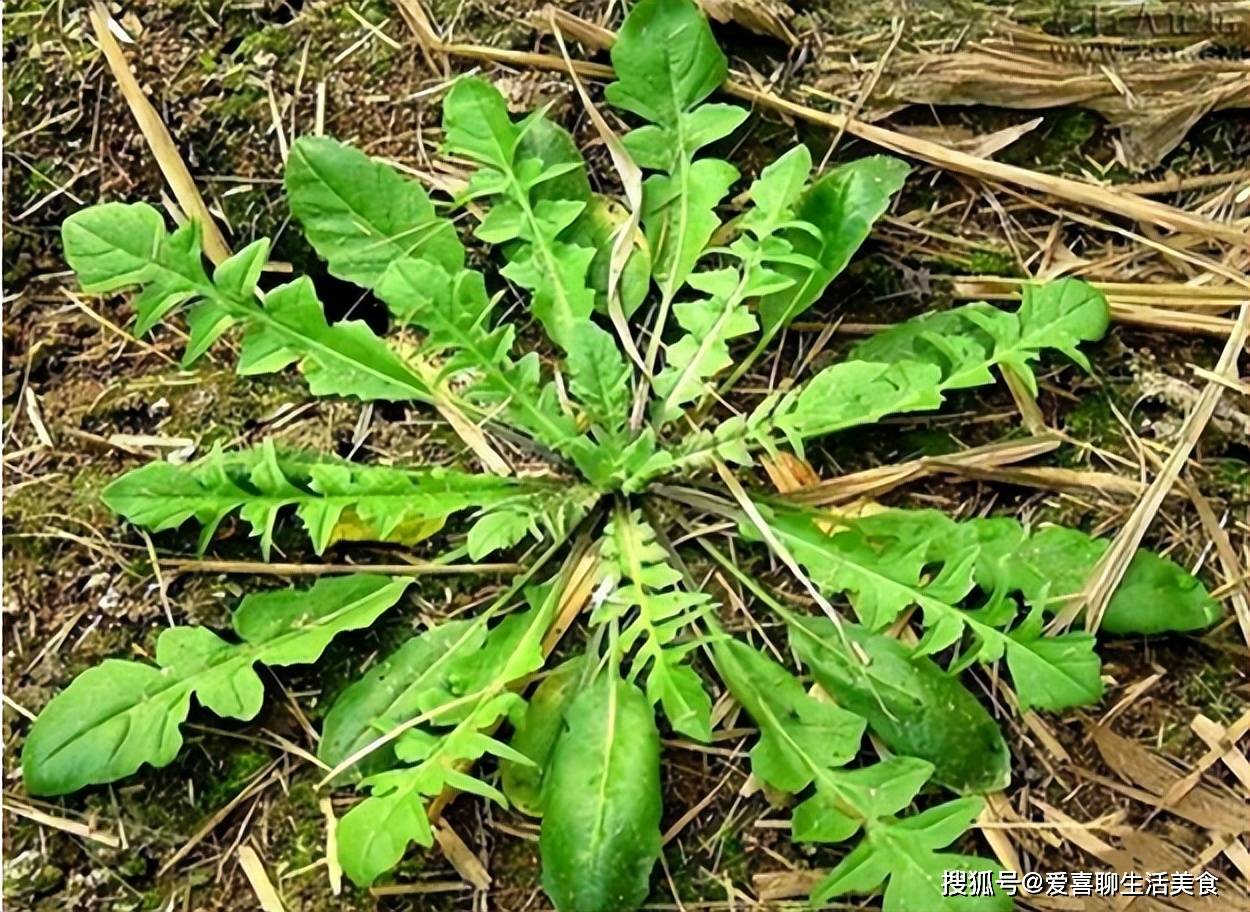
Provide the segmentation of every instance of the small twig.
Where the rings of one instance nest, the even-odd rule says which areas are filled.
[[[239,862],[263,912],[285,912],[285,908],[265,869],[264,864],[254,849],[247,844],[237,849]]]
[[[524,566],[517,563],[486,563],[444,564],[428,561],[414,561],[410,563],[375,564],[267,563],[262,561],[195,559],[164,559],[161,564],[181,572],[204,573],[253,574],[280,576],[310,575],[315,576],[354,573],[374,573],[399,576],[452,575],[490,573],[509,574],[519,572]]]
[[[3,804],[4,810],[44,826],[49,827],[114,848],[120,847],[121,843],[117,836],[97,830],[84,823],[49,814],[32,807],[17,802],[6,794]]]
[[[212,831],[242,803],[277,780],[278,776],[276,770],[282,758],[273,760],[254,775],[251,783],[243,789],[233,798],[211,815],[196,831],[187,842],[165,861],[157,872],[158,876],[164,875],[190,854],[198,844],[204,840]]]
[[[943,169],[991,181],[1005,181],[1033,191],[1173,231],[1192,233],[1241,245],[1247,243],[1246,231],[1149,199],[1070,178],[1059,177],[973,155],[914,136],[813,108],[730,79],[722,87],[727,94],[801,120],[836,130],[844,127],[851,135],[889,150],[916,158]],[[430,41],[428,49],[453,56],[563,72],[574,70],[580,75],[597,79],[613,79],[615,74],[610,66],[579,61],[568,64],[559,56],[494,48],[488,46]]]
[[[172,608],[168,597],[167,582],[160,568],[160,562],[150,536],[146,531],[140,530],[157,585],[159,597],[169,625],[172,629],[175,625]]]
[[[230,249],[208,209],[167,128],[132,74],[124,54],[108,27],[109,14],[106,7],[97,0],[88,14],[99,45],[126,101],[158,164],[181,208],[201,225],[204,252],[212,262],[219,264],[230,256]]]

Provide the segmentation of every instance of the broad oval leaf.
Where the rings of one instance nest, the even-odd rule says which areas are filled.
[[[690,110],[719,87],[728,73],[727,59],[717,44],[704,15],[691,0],[643,0],[632,9],[622,26],[611,51],[612,66],[619,80],[607,87],[606,96],[611,103],[656,123],[673,126],[681,114]]]
[[[463,266],[465,253],[451,220],[438,216],[425,190],[417,183],[401,175],[396,169],[330,137],[303,136],[293,144],[286,165],[284,179],[291,210],[303,226],[309,242],[328,263],[330,274],[373,290],[392,262],[403,259],[428,259],[453,274]]]
[[[844,708],[865,718],[871,729],[892,752],[926,760],[934,766],[933,780],[960,793],[980,793],[1003,789],[1010,780],[1010,754],[998,725],[958,678],[944,671],[928,658],[913,656],[900,642],[846,621],[841,625],[848,642],[858,647],[868,657],[865,664],[850,650],[831,621],[824,618],[805,618],[790,625],[792,645],[820,685]]]
[[[659,737],[650,703],[637,687],[610,673],[604,673],[573,700],[565,715],[565,726],[554,748],[543,788],[543,819],[540,841],[544,888],[560,912],[631,912],[648,896],[650,872],[660,854],[661,796],[659,770]]]

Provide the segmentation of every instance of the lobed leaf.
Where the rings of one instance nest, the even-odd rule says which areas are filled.
[[[933,781],[962,794],[991,792],[1005,788],[1010,780],[1010,753],[997,723],[957,676],[946,673],[929,658],[912,654],[899,640],[844,621],[839,632],[827,618],[804,617],[790,622],[791,643],[800,660],[838,705],[867,721],[873,732],[892,753],[929,762]]]
[[[950,801],[908,818],[894,816],[911,804],[935,769],[927,760],[898,755],[853,771],[839,768],[857,754],[864,724],[855,707],[841,702],[845,690],[834,691],[839,707],[813,698],[787,670],[740,640],[722,637],[713,646],[717,666],[731,692],[760,728],[760,739],[751,752],[751,771],[768,785],[790,794],[800,794],[812,785],[812,793],[795,807],[791,824],[793,839],[808,842],[843,842],[862,830],[862,840],[814,890],[811,901],[820,905],[841,894],[873,892],[888,880],[883,908],[894,912],[941,908],[961,912],[982,907],[964,897],[942,897],[942,870],[998,869],[988,860],[971,856],[936,853],[967,831],[983,806],[979,797]],[[837,640],[829,622],[822,619],[820,646]],[[1007,909],[1012,902],[1001,896],[984,908]],[[792,621],[792,630],[807,638],[808,632]],[[902,708],[895,702],[883,712]]]
[[[656,539],[654,529],[635,511],[620,509],[605,529],[601,557],[613,588],[594,613],[591,622],[601,624],[625,617],[618,642],[622,653],[634,652],[630,678],[631,682],[645,672],[647,698],[653,703],[660,703],[673,729],[705,743],[711,739],[711,702],[698,677],[684,660],[692,645],[676,643],[678,632],[710,611],[711,599],[707,594],[680,589],[681,573],[670,565],[666,550]]]
[[[514,329],[506,324],[491,328],[491,304],[481,274],[464,268],[465,252],[450,220],[437,215],[424,189],[389,166],[337,141],[310,136],[295,143],[287,168],[286,182],[292,207],[319,253],[327,259],[331,273],[374,290],[398,318],[427,330],[423,352],[448,356],[441,369],[444,381],[470,373],[474,382],[466,399],[485,408],[502,408],[504,419],[542,444],[574,458],[585,447],[572,420],[558,406],[554,390],[540,383],[536,359],[514,363],[510,356]],[[512,126],[497,90],[479,80],[466,80],[451,92],[447,101],[449,141],[459,151],[492,168],[511,169],[513,155],[527,156],[522,164],[539,160],[531,156],[571,156],[580,169],[580,158],[566,133],[548,122],[531,119],[527,127]],[[563,162],[542,169],[544,181],[525,171],[525,204],[534,217],[559,207],[559,193],[589,199],[590,189],[583,170],[556,174]],[[505,225],[520,226],[520,210],[511,202],[493,209],[478,234],[493,240],[511,240]],[[575,298],[556,270],[556,281],[538,306]],[[516,262],[533,255],[535,245],[513,244],[510,249]],[[620,353],[599,347],[592,353],[601,361],[612,358],[624,369]],[[569,245],[560,243],[546,253],[567,258]],[[588,309],[582,320],[584,332],[602,331],[588,321]]]
[[[585,498],[539,479],[516,479],[466,473],[444,468],[412,469],[362,465],[326,457],[295,453],[279,453],[271,440],[254,449],[231,452],[216,450],[195,463],[176,465],[159,460],[129,472],[112,482],[104,491],[104,503],[130,521],[156,532],[176,528],[193,519],[201,526],[200,549],[206,548],[223,519],[237,511],[258,539],[267,558],[280,512],[293,507],[318,554],[339,540],[370,540],[413,544],[440,530],[448,516],[472,508],[484,508],[489,516],[506,510],[524,514],[528,520],[521,533],[542,532],[540,517],[585,504]],[[519,541],[479,535],[471,544],[475,560],[497,547],[506,547]]]
[[[1032,611],[1021,621],[1018,606],[1002,591],[987,592],[983,602],[967,610],[960,606],[976,589],[975,569],[981,549],[964,536],[958,548],[938,543],[941,513],[930,522],[907,523],[898,512],[884,520],[867,517],[827,534],[812,515],[789,507],[775,509],[768,521],[773,532],[826,595],[847,594],[860,620],[873,631],[886,628],[907,608],[918,606],[926,633],[914,651],[925,656],[962,643],[960,663],[991,662],[1004,657],[1013,677],[1022,711],[1031,707],[1055,710],[1096,702],[1103,690],[1093,636],[1076,632],[1043,638],[1038,612]]]
[[[983,546],[976,572],[979,585],[985,589],[999,588],[1021,594],[1027,604],[1055,613],[1082,590],[1110,542],[1071,528],[1047,525],[1027,533],[1021,522],[1005,516],[961,522],[957,527]],[[1104,614],[1099,630],[1115,635],[1145,635],[1202,630],[1214,625],[1223,617],[1223,610],[1199,579],[1170,559],[1143,548],[1136,551]]]
[[[420,716],[409,715],[403,722],[419,717],[425,723],[407,730],[394,744],[395,756],[402,765],[366,777],[360,785],[370,794],[340,819],[337,832],[340,862],[345,873],[359,886],[368,886],[399,862],[411,842],[428,847],[434,838],[424,803],[449,786],[506,803],[504,796],[493,787],[461,770],[462,765],[489,754],[527,764],[528,758],[489,734],[504,716],[516,716],[524,701],[509,689],[517,681],[542,667],[545,658],[540,644],[554,614],[554,588],[542,596],[533,596],[530,610],[509,616],[489,631],[479,648],[457,654],[432,686],[411,694],[412,703],[402,708],[409,713],[419,709]],[[487,617],[481,615],[474,623],[484,625]]]
[[[847,163],[825,173],[805,191],[795,210],[796,218],[815,228],[816,233],[791,227],[782,234],[797,253],[809,259],[811,265],[783,264],[778,270],[795,278],[792,286],[761,298],[758,311],[762,332],[757,348],[761,350],[783,329],[815,303],[866,239],[874,223],[886,211],[892,198],[901,188],[910,169],[903,161],[886,156],[871,156]]]
[[[700,104],[726,79],[727,64],[700,9],[688,0],[643,0],[633,8],[621,28],[610,53],[617,80],[604,90],[608,102],[651,122],[623,137],[625,147],[642,168],[659,172],[644,180],[641,220],[651,253],[652,271],[659,284],[665,307],[685,283],[720,222],[714,211],[738,176],[737,169],[723,160],[694,158],[700,149],[732,133],[745,119],[747,111],[727,104]]]
[[[882,912],[910,912],[921,909],[936,912],[1003,912],[1014,907],[1011,897],[999,891],[987,896],[950,895],[943,887],[944,871],[987,870],[997,874],[999,867],[988,859],[959,853],[941,851],[970,829],[984,807],[983,800],[975,796],[947,802],[907,818],[883,817],[867,827],[865,837],[827,876],[812,892],[812,903],[822,904],[847,893],[873,893],[885,882]]]
[[[979,303],[914,318],[868,338],[851,350],[851,359],[825,368],[806,383],[788,392],[767,397],[748,416],[735,416],[714,428],[697,431],[670,451],[673,460],[663,470],[701,468],[714,458],[749,465],[751,450],[773,451],[785,442],[801,454],[805,440],[878,421],[889,415],[940,408],[948,391],[994,383],[993,366],[1010,367],[1031,385],[1034,381],[1031,365],[1048,348],[1055,348],[1085,365],[1077,344],[1099,338],[1107,326],[1107,305],[1102,295],[1079,280],[1067,279],[1026,290],[1024,304],[1014,313]]]
[[[586,277],[595,250],[559,238],[584,212],[591,197],[580,153],[558,128],[533,113],[519,124],[511,122],[502,94],[492,85],[475,77],[458,80],[444,99],[445,150],[473,161],[479,167],[470,180],[469,196],[490,198],[493,204],[477,231],[479,237],[491,244],[509,244],[504,275],[533,293],[532,309],[552,340],[567,352],[576,333],[590,322],[595,297]],[[539,136],[538,148],[524,142],[531,133]]]
[[[420,372],[397,355],[360,320],[328,324],[311,282],[305,277],[277,288],[258,301],[256,282],[268,250],[268,241],[258,240],[223,263],[210,279],[203,269],[198,228],[193,222],[167,235],[161,215],[149,205],[108,203],[78,211],[66,220],[61,231],[67,260],[81,278],[85,291],[112,292],[138,285],[144,290],[135,300],[138,332],[144,333],[180,305],[193,303],[187,319],[191,333],[183,363],[192,364],[224,333],[237,324],[246,328],[238,368],[241,375],[274,372],[298,362],[314,394],[352,396],[363,400],[430,401],[432,392]]]
[[[594,251],[562,238],[591,194],[579,155],[564,131],[535,116],[514,125],[497,90],[481,80],[463,79],[454,86],[444,105],[449,150],[479,164],[469,194],[496,200],[477,232],[487,241],[504,244],[510,262],[504,274],[534,293],[534,309],[552,337],[570,353],[568,364],[574,395],[598,391],[607,380],[629,382],[630,373],[611,336],[590,320],[595,294],[586,284],[586,270]],[[604,448],[619,449],[624,441],[610,429],[622,427],[628,414],[628,393],[586,403],[601,447],[584,436],[575,417],[563,405],[553,383],[543,381],[537,352],[513,361],[514,328],[507,324],[492,325],[493,304],[480,273],[464,269],[453,270],[429,257],[393,259],[373,287],[399,317],[427,330],[423,351],[444,357],[440,378],[465,384],[461,397],[532,437],[539,444],[570,458],[591,481],[604,484],[618,469]]]
[[[1067,278],[1039,285],[1025,286],[1021,308],[1011,313],[981,302],[916,317],[864,340],[851,350],[852,359],[890,363],[912,361],[935,365],[941,370],[941,386],[947,391],[992,383],[991,365],[1007,366],[1018,372],[1035,394],[1036,382],[1030,366],[1047,349],[1059,350],[1088,371],[1089,363],[1079,348],[1080,343],[1102,338],[1109,324],[1109,309],[1102,294],[1082,280]]]
[[[252,719],[263,705],[264,686],[254,667],[257,663],[276,666],[314,662],[337,633],[367,627],[398,601],[410,581],[363,574],[321,580],[308,590],[279,590],[246,596],[234,614],[233,626],[240,643],[229,642],[204,627],[171,627],[157,638],[155,664],[111,659],[82,673],[43,708],[28,735],[22,751],[23,781],[33,795],[58,795],[113,781],[134,773],[145,763],[158,767],[171,763],[183,743],[179,727],[188,714],[192,696],[219,716]]]
[[[787,226],[796,231],[816,230],[795,221],[794,209],[811,168],[810,152],[800,144],[764,169],[747,193],[755,205],[742,216],[739,225],[742,232],[726,251],[738,262],[736,268],[722,268],[695,273],[689,277],[690,284],[708,297],[676,304],[672,310],[685,335],[666,347],[667,367],[656,376],[653,386],[660,399],[652,411],[657,423],[668,422],[680,414],[680,406],[703,395],[705,381],[733,363],[727,343],[756,329],[758,324],[746,306],[748,300],[786,289],[796,281],[778,270],[783,265],[804,263],[781,233]]]

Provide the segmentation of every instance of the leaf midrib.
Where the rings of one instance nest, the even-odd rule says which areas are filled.
[[[1082,682],[1068,673],[1065,669],[1049,661],[1026,643],[1019,641],[1008,633],[978,620],[959,608],[930,595],[918,588],[889,578],[873,568],[831,551],[824,551],[821,556],[844,566],[856,568],[884,587],[900,590],[910,596],[912,603],[918,605],[924,610],[934,609],[939,613],[952,618],[971,629],[984,643],[974,651],[978,659],[988,644],[992,642],[1003,655],[1014,649],[1026,650],[1041,665],[1054,671],[1078,688],[1084,689]],[[794,535],[781,531],[782,535],[795,540]]]
[[[401,585],[406,589],[407,583],[392,582],[327,615],[318,618],[315,623],[292,629],[271,640],[255,644],[243,642],[219,650],[214,656],[225,656],[221,662],[207,664],[185,678],[174,678],[162,687],[144,693],[141,699],[95,722],[91,727],[80,730],[42,756],[42,762],[47,763],[96,729],[111,723],[117,718],[127,716],[164,695],[179,688],[192,695],[203,679],[212,677],[231,667],[264,662],[263,653],[299,639],[310,631],[328,627],[343,616],[373,599],[380,599],[392,586]],[[162,672],[174,672],[177,666],[162,668],[150,665]]]
[[[763,727],[764,721],[768,723],[770,731],[779,736],[795,755],[800,758],[811,774],[818,792],[822,785],[840,802],[853,813],[848,815],[859,819],[862,825],[871,819],[864,811],[856,806],[852,800],[831,775],[830,770],[816,762],[789,733],[781,719],[777,716],[767,695],[757,688],[752,687],[756,695],[756,704],[767,720],[755,720]],[[752,686],[750,675],[744,673],[742,677],[748,686]]]

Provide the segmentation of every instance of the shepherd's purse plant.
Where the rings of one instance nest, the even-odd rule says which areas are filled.
[[[647,174],[639,189],[624,166],[625,203],[595,191],[571,135],[539,111],[514,121],[499,90],[478,77],[456,80],[443,100],[444,155],[472,170],[454,200],[438,202],[394,168],[330,138],[302,137],[291,149],[284,180],[292,212],[331,274],[369,290],[388,307],[395,335],[385,339],[359,320],[328,321],[310,278],[258,290],[270,243],[262,238],[207,271],[195,222],[171,231],[146,203],[93,205],[64,222],[65,255],[87,293],[133,289],[138,333],[185,312],[189,366],[228,333],[236,337],[240,375],[299,369],[312,395],[422,405],[439,411],[472,451],[459,466],[371,465],[275,445],[213,452],[190,465],[159,461],[122,475],[104,493],[111,509],[152,533],[198,525],[200,551],[211,548],[221,522],[237,512],[268,559],[277,524],[297,519],[317,554],[351,540],[410,544],[446,532],[456,557],[515,551],[525,570],[483,610],[421,631],[343,690],[324,716],[318,749],[327,787],[357,789],[361,798],[338,820],[338,862],[356,885],[371,885],[432,837],[431,803],[454,789],[541,817],[542,884],[558,910],[633,910],[646,900],[662,843],[661,729],[703,743],[739,708],[758,729],[749,767],[775,800],[792,803],[792,839],[843,846],[812,900],[881,891],[890,912],[1010,908],[1011,899],[942,896],[943,870],[994,869],[992,861],[951,850],[1010,776],[1010,754],[998,724],[961,678],[971,666],[995,666],[1010,712],[1059,711],[1096,702],[1104,689],[1093,634],[1048,631],[1047,622],[1082,585],[1107,544],[1073,529],[876,506],[833,514],[757,486],[752,463],[894,415],[938,410],[951,392],[992,384],[1004,370],[1035,392],[1035,365],[1053,352],[1087,369],[1081,347],[1105,334],[1109,308],[1099,292],[1076,279],[1027,286],[1016,310],[977,303],[923,315],[863,339],[841,360],[731,412],[733,387],[843,269],[907,178],[903,162],[876,155],[815,174],[807,147],[794,146],[743,186],[737,168],[707,151],[743,126],[747,110],[712,100],[728,69],[705,18],[691,0],[641,0],[626,17],[613,50],[607,102],[634,124],[617,153]],[[401,604],[412,580],[375,574],[360,573],[243,597],[229,633],[178,625],[160,633],[152,661],[111,659],[81,674],[40,712],[23,745],[24,786],[33,795],[62,795],[173,762],[193,700],[221,717],[253,719],[266,698],[258,668],[315,662],[338,633],[365,628]],[[1200,583],[1169,559],[1139,552],[1100,627],[1107,634],[1151,634],[1209,626],[1219,611]],[[582,648],[547,667],[578,588],[592,591]],[[789,645],[736,634],[743,606],[782,625]],[[543,473],[518,474],[498,453],[500,438],[546,463]],[[517,352],[527,314],[551,343],[550,356]],[[755,572],[766,556],[795,578],[791,588]],[[520,296],[526,310],[506,320],[501,300]]]

